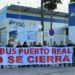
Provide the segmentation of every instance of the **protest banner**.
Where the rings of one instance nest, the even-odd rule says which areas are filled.
[[[63,63],[61,64],[68,63],[72,63],[72,59],[73,49],[72,47],[34,47],[20,48],[15,48],[1,47],[0,50],[0,65],[31,65],[36,64],[34,65],[39,64],[40,66],[40,64],[44,65],[42,64],[58,64]]]

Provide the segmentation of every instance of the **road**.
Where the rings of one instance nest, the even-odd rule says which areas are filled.
[[[71,67],[73,66],[69,67],[68,66],[66,67],[61,66],[63,67],[55,67],[49,66],[51,67],[29,67],[25,68],[27,67],[23,68],[19,68],[21,69],[14,67],[16,68],[10,69],[6,69],[8,68],[2,69],[0,69],[0,75],[75,75],[75,67]]]

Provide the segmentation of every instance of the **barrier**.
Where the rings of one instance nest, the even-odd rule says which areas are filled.
[[[39,64],[43,64],[41,65],[46,64],[55,64],[68,63],[72,63],[73,48],[71,47],[35,47],[21,48],[13,48],[1,47],[0,50],[0,65],[32,65],[36,64],[34,65]]]

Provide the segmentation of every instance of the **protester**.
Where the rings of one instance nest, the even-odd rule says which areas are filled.
[[[42,47],[42,46],[40,42],[39,42],[37,45],[35,41],[33,44],[34,47]],[[35,64],[37,65],[34,65],[32,66],[36,67],[41,65]]]
[[[24,42],[22,46],[23,47],[28,47],[28,46],[27,42]]]
[[[37,47],[37,46],[36,42],[33,42],[33,47]]]
[[[39,42],[37,46],[38,47],[42,47],[42,44]]]
[[[22,46],[20,41],[19,41],[16,47],[17,48],[23,47]],[[19,69],[20,68],[23,66],[19,65]]]
[[[48,48],[48,45],[46,40],[45,42],[44,40],[43,45],[45,48],[47,46]]]
[[[1,65],[1,69],[4,69],[4,67],[5,66]],[[0,46],[1,48],[1,44],[0,42]]]
[[[33,42],[33,47],[37,47],[37,46],[36,42]],[[31,66],[36,67],[38,65],[33,65]]]
[[[14,47],[14,41],[12,40],[8,40],[8,45],[7,43],[6,47]]]
[[[65,47],[64,42],[62,41],[60,41],[59,47]]]
[[[22,46],[23,47],[27,48],[28,46],[27,42],[24,42]],[[24,65],[23,65],[22,64],[22,68],[26,67],[24,66],[29,67],[29,64],[28,66]]]
[[[71,40],[69,40],[67,46],[69,47],[74,46],[74,45]]]
[[[1,69],[4,69],[4,67],[5,66],[1,65]]]
[[[15,40],[12,39],[8,40],[8,45],[7,43],[6,47],[14,47],[14,41]],[[13,65],[7,65],[9,66],[7,67],[12,69],[13,67]]]
[[[58,47],[57,43],[55,42],[57,41],[54,41],[52,47]],[[55,65],[57,66],[60,64],[56,64],[52,66],[56,66]]]
[[[68,47],[73,47],[74,45],[71,40],[69,40],[67,46]],[[74,57],[74,51],[73,53],[73,59]],[[71,66],[71,64],[68,64],[68,66]],[[75,49],[74,48],[74,50],[75,50]]]
[[[54,41],[52,47],[58,47],[57,43],[55,42],[57,41]]]
[[[62,41],[60,41],[60,43],[58,47],[65,47],[64,42]],[[63,64],[64,66],[65,68],[66,65],[67,64]],[[59,68],[60,67],[62,64],[59,64]]]
[[[31,41],[29,47],[33,47],[33,43]]]
[[[15,47],[19,48],[17,47],[22,47],[21,42],[18,42],[17,46]]]
[[[48,45],[47,41],[44,41],[43,43],[43,47],[48,47]],[[45,64],[43,65],[40,66],[49,66],[49,63],[48,65]]]

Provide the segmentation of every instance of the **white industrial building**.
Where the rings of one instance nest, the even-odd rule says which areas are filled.
[[[36,41],[37,43],[39,42],[43,43],[43,32],[44,32],[44,40],[46,40],[49,44],[50,46],[50,39],[52,39],[52,41],[56,41],[59,44],[60,41],[64,41],[65,45],[67,41],[67,40],[68,36],[67,38],[68,32],[68,24],[67,15],[66,13],[56,12],[57,11],[53,12],[53,20],[52,20],[53,22],[54,36],[51,37],[49,34],[50,27],[51,27],[50,23],[51,21],[50,16],[50,12],[46,10],[44,10],[44,30],[45,31],[40,31],[42,30],[38,28],[41,24],[41,11],[38,7],[37,9],[35,8],[26,7],[22,6],[15,5],[11,5],[11,6],[6,7],[1,10],[0,13],[0,44],[2,45],[6,45],[6,44],[10,38],[14,38],[17,41],[23,41],[21,42],[25,41],[30,42]]]
[[[43,32],[44,34],[44,40],[46,40],[49,44],[50,46],[51,42],[50,40],[55,41],[56,41],[58,45],[61,42],[59,41],[64,41],[64,44],[66,44],[68,39],[72,40],[73,43],[75,43],[74,38],[75,29],[74,26],[69,26],[68,23],[68,15],[67,13],[63,13],[54,11],[53,14],[53,18],[52,22],[53,22],[54,35],[52,36],[49,35],[49,31],[51,27],[51,22],[50,24],[51,20],[50,11],[44,10],[44,31],[41,31],[41,11],[38,7],[37,9],[35,8],[26,7],[22,6],[15,5],[11,5],[11,6],[6,7],[1,10],[0,11],[0,44],[1,46],[5,46],[8,42],[9,39],[15,39],[15,41],[20,41],[22,42],[27,41],[27,43],[35,41],[38,43],[39,42],[43,43]],[[64,75],[72,75],[70,74],[74,75],[75,74],[74,72],[75,68],[73,67],[63,67],[63,64],[62,67],[57,67],[57,65],[53,66],[55,65],[49,65],[51,66],[46,67],[48,66],[43,67],[45,66],[41,67],[42,66],[34,67],[33,66],[22,68],[18,68],[18,66],[13,66],[13,69],[7,69],[8,66],[4,66],[4,69],[0,69],[0,74],[3,75],[11,75],[9,74],[14,75],[22,75],[20,74],[25,75],[61,75],[59,74]],[[69,32],[68,30],[69,27]]]

